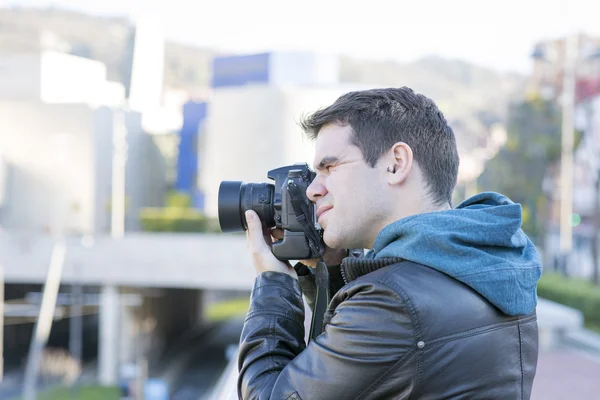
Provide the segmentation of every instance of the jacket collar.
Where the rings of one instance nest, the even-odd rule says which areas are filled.
[[[347,257],[342,262],[340,266],[341,274],[345,284],[353,281],[364,275],[377,270],[386,266],[400,262],[405,260],[395,257],[375,259],[370,259]]]

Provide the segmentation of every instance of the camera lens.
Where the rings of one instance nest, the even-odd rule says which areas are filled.
[[[245,217],[245,211],[251,209],[257,213],[261,220],[264,226],[270,227],[275,226],[273,202],[274,194],[274,185],[267,183],[250,183],[246,184],[238,181],[223,181],[220,186],[218,197],[218,210],[220,227],[223,232],[232,232],[243,231],[247,229],[247,225]]]

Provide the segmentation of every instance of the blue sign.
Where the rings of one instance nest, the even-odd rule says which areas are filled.
[[[232,86],[241,86],[250,83],[268,83],[270,76],[269,72],[270,64],[270,53],[263,53],[259,54],[215,57],[213,61],[212,80],[212,88]]]
[[[196,196],[198,164],[198,140],[200,124],[206,119],[207,111],[207,103],[203,102],[201,103],[190,101],[183,106],[183,124],[179,135],[180,137],[178,152],[177,167],[177,177],[175,187],[177,191],[187,193],[194,197]]]

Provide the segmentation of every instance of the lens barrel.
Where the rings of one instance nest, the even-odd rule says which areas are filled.
[[[274,195],[274,185],[267,183],[249,183],[245,184],[239,181],[223,181],[220,186],[218,197],[218,211],[220,227],[223,232],[237,232],[247,230],[247,225],[245,217],[245,211],[251,209],[257,213],[261,220],[264,226],[270,227],[275,226],[273,201]]]

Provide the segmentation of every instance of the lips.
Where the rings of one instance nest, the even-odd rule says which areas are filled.
[[[318,208],[317,211],[316,215],[317,219],[324,213],[333,208],[333,206],[322,206]]]

